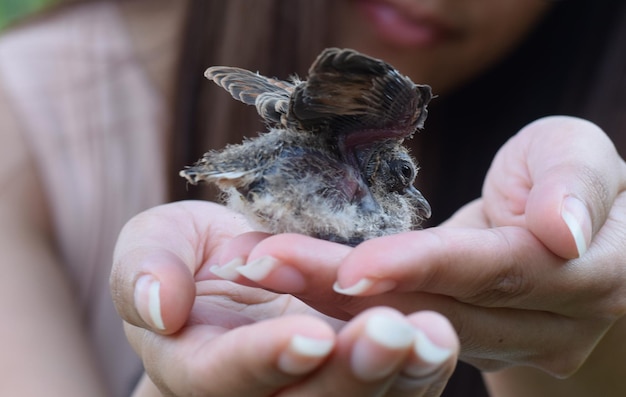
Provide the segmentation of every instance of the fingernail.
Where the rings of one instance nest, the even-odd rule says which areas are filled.
[[[286,293],[295,293],[302,292],[306,287],[307,281],[298,269],[285,265],[276,258],[269,256],[265,256],[254,260],[246,264],[235,269],[239,274],[254,282],[263,283],[263,286],[277,290]],[[269,280],[267,276],[272,275]]]
[[[405,354],[397,354],[401,350],[410,347],[414,340],[415,330],[408,322],[388,316],[380,315],[373,315],[367,321],[365,328],[365,337],[358,340],[354,346],[351,358],[351,365],[354,375],[363,381],[372,381],[381,379],[390,374],[405,357]]]
[[[407,367],[403,372],[410,377],[418,378],[422,378],[436,372],[452,355],[452,350],[438,346],[431,341],[423,331],[417,330],[415,333],[415,340],[414,347],[416,355],[419,357],[419,362]]]
[[[294,335],[291,339],[286,351],[279,357],[278,366],[283,372],[293,375],[300,375],[309,372],[318,366],[330,353],[334,346],[334,340],[320,339],[316,339],[298,335]]]
[[[165,328],[161,313],[160,292],[160,282],[151,275],[147,274],[138,278],[135,284],[134,297],[135,305],[140,316],[144,321],[159,330],[164,330]]]
[[[244,258],[240,257],[236,257],[222,266],[216,265],[211,266],[209,269],[212,273],[223,279],[227,280],[232,281],[236,280],[240,275],[236,269],[244,264],[245,262]]]
[[[561,210],[561,216],[568,228],[575,242],[579,257],[583,255],[587,250],[591,237],[591,218],[585,204],[580,200],[571,196],[569,196],[564,199]]]
[[[249,279],[253,281],[261,281],[265,279],[275,268],[279,266],[278,260],[272,257],[268,256],[264,256],[254,260],[242,266],[240,266],[235,269],[238,273]]]
[[[390,280],[376,280],[369,278],[363,278],[351,286],[346,288],[341,287],[338,282],[335,282],[333,286],[333,290],[338,293],[351,296],[357,296],[367,292],[370,294],[378,294],[392,290],[397,286],[397,282]]]

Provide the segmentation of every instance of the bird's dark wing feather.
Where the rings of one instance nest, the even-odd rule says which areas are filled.
[[[269,78],[250,71],[234,67],[216,66],[206,70],[205,77],[213,81],[231,94],[236,99],[244,103],[256,106],[258,113],[265,121],[273,124],[280,125],[284,122],[284,118],[287,113],[289,101],[295,85],[290,82]]]
[[[290,108],[290,118],[307,130],[326,130],[336,134],[349,133],[357,131],[369,131],[371,136],[365,139],[379,140],[393,138],[401,139],[412,134],[416,128],[421,128],[426,117],[426,106],[431,97],[430,87],[417,85],[384,61],[369,57],[349,49],[330,48],[323,51],[311,67],[306,82],[295,87]],[[375,129],[379,132],[371,134]]]

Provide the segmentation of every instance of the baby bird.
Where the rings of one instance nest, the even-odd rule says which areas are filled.
[[[192,185],[202,181],[214,182],[226,195],[228,205],[243,214],[261,230],[273,233],[293,232],[354,246],[367,239],[411,230],[431,214],[430,206],[423,196],[413,185],[418,168],[402,142],[423,126],[427,113],[426,107],[432,96],[430,86],[416,84],[385,62],[349,49],[330,48],[323,51],[310,67],[307,80],[282,81],[234,67],[210,67],[204,75],[229,92],[235,99],[254,106],[270,128],[267,132],[236,145],[230,145],[221,151],[209,151],[194,165],[180,172]]]

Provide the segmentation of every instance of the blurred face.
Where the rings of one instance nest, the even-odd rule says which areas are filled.
[[[342,0],[333,2],[335,9],[333,22],[334,44],[341,47],[349,47],[385,60],[412,78],[413,82],[432,85],[435,93],[442,93],[466,81],[501,58],[519,42],[550,7],[551,2],[544,0]]]

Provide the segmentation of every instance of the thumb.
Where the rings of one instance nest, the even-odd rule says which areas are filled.
[[[573,117],[555,116],[541,119],[528,125],[506,144],[494,161],[509,155],[521,164],[512,168],[525,171],[516,175],[518,189],[526,191],[527,196],[522,208],[523,214],[522,220],[533,234],[556,255],[569,259],[581,256],[586,252],[594,236],[606,220],[619,190],[623,188],[625,177],[624,164],[611,141],[599,127],[587,121]],[[510,169],[511,159],[506,159]]]
[[[192,265],[195,261],[192,255],[184,255],[179,252],[189,245],[182,233],[170,233],[181,229],[172,227],[177,220],[175,216],[166,213],[173,205],[152,208],[134,217],[122,229],[115,248],[110,283],[111,293],[118,313],[125,321],[140,327],[167,334],[177,331],[185,322],[195,297],[195,286]]]
[[[206,202],[184,201],[155,207],[137,215],[128,222],[121,231],[115,248],[110,283],[111,293],[118,313],[128,323],[164,334],[171,334],[181,328],[186,322],[196,297],[195,276],[208,263],[219,263],[222,245],[236,235],[248,230],[243,222],[238,221],[239,217],[217,204]]]
[[[526,220],[529,230],[554,253],[563,258],[572,259],[584,255],[591,243],[593,236],[600,226],[600,222],[606,220],[607,212],[602,208],[603,198],[595,192],[587,190],[582,184],[575,186],[567,186],[558,174],[565,175],[564,171],[546,175],[544,179],[531,190],[526,209]],[[570,173],[576,173],[572,169]]]

